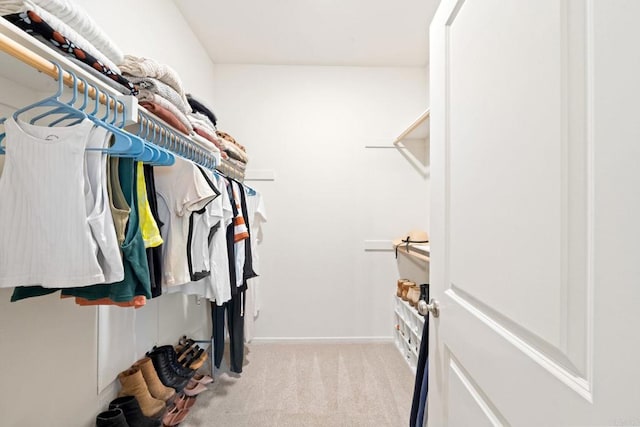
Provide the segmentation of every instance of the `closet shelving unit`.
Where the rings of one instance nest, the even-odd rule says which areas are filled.
[[[59,64],[64,70],[68,70],[95,86],[101,91],[115,97],[122,96],[120,92],[103,82],[97,77],[78,64],[37,40],[33,37],[4,20],[0,18],[0,51],[6,54],[0,54],[0,77],[19,84],[38,92],[53,92],[56,85],[55,81],[58,72],[52,62]],[[139,114],[148,116],[161,125],[177,139],[186,141],[190,145],[199,149],[204,149],[199,144],[141,106],[137,106]],[[221,153],[215,153],[217,164],[216,169],[227,176],[240,181],[244,181],[244,173],[231,163],[219,158]],[[71,87],[73,80],[70,74],[65,73],[64,80],[66,85]],[[41,73],[48,75],[51,79],[44,79],[37,77]],[[79,92],[84,93],[84,86],[80,81]],[[89,88],[89,96],[94,98],[93,89]],[[101,96],[101,103],[106,104],[106,98]],[[27,68],[15,60],[17,59],[31,68]],[[135,118],[132,122],[137,122],[139,118]]]
[[[409,303],[394,295],[394,343],[415,374],[422,335],[425,322],[424,317],[418,313],[416,308],[412,307]],[[428,174],[428,158],[430,111],[427,107],[407,128],[405,128],[393,142],[393,143],[414,167],[425,176]],[[418,267],[421,272],[425,269],[427,277],[406,277],[418,283],[423,283],[428,276],[430,257],[430,246],[426,244],[402,244],[393,246],[393,250],[398,252],[398,257],[408,257],[412,263]],[[420,157],[421,149],[423,153],[424,157]]]
[[[395,323],[394,340],[396,346],[415,374],[419,354],[422,332],[425,321],[424,317],[418,313],[416,309],[410,306],[410,304],[398,297],[394,295],[394,317]]]

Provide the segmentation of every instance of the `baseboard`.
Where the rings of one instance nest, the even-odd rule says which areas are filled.
[[[294,344],[307,343],[313,343],[334,344],[338,343],[345,344],[384,343],[393,343],[393,337],[384,337],[254,337],[251,342],[256,344],[279,343],[290,343]]]

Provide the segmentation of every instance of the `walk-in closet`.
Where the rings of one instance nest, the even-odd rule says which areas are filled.
[[[634,0],[559,0],[254,1],[235,2],[184,0],[0,0],[0,427],[254,427],[640,426],[638,344],[640,199],[635,188],[640,181],[639,59],[640,3]]]

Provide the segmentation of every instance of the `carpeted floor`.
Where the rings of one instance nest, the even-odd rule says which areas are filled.
[[[229,427],[375,427],[403,427],[408,425],[413,387],[413,375],[408,366],[392,343],[374,344],[303,344],[279,343],[275,344],[252,344],[245,348],[246,360],[243,372],[239,377],[226,371],[223,366],[208,390],[200,394],[195,404],[181,427],[212,426]]]

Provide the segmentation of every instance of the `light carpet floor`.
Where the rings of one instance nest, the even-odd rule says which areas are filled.
[[[278,343],[274,344],[252,344],[245,348],[246,360],[241,376],[230,374],[223,365],[214,383],[209,385],[207,391],[201,393],[181,427],[211,426],[232,427],[335,427],[403,427],[408,425],[413,391],[414,377],[408,366],[392,343],[369,344],[304,344]]]

